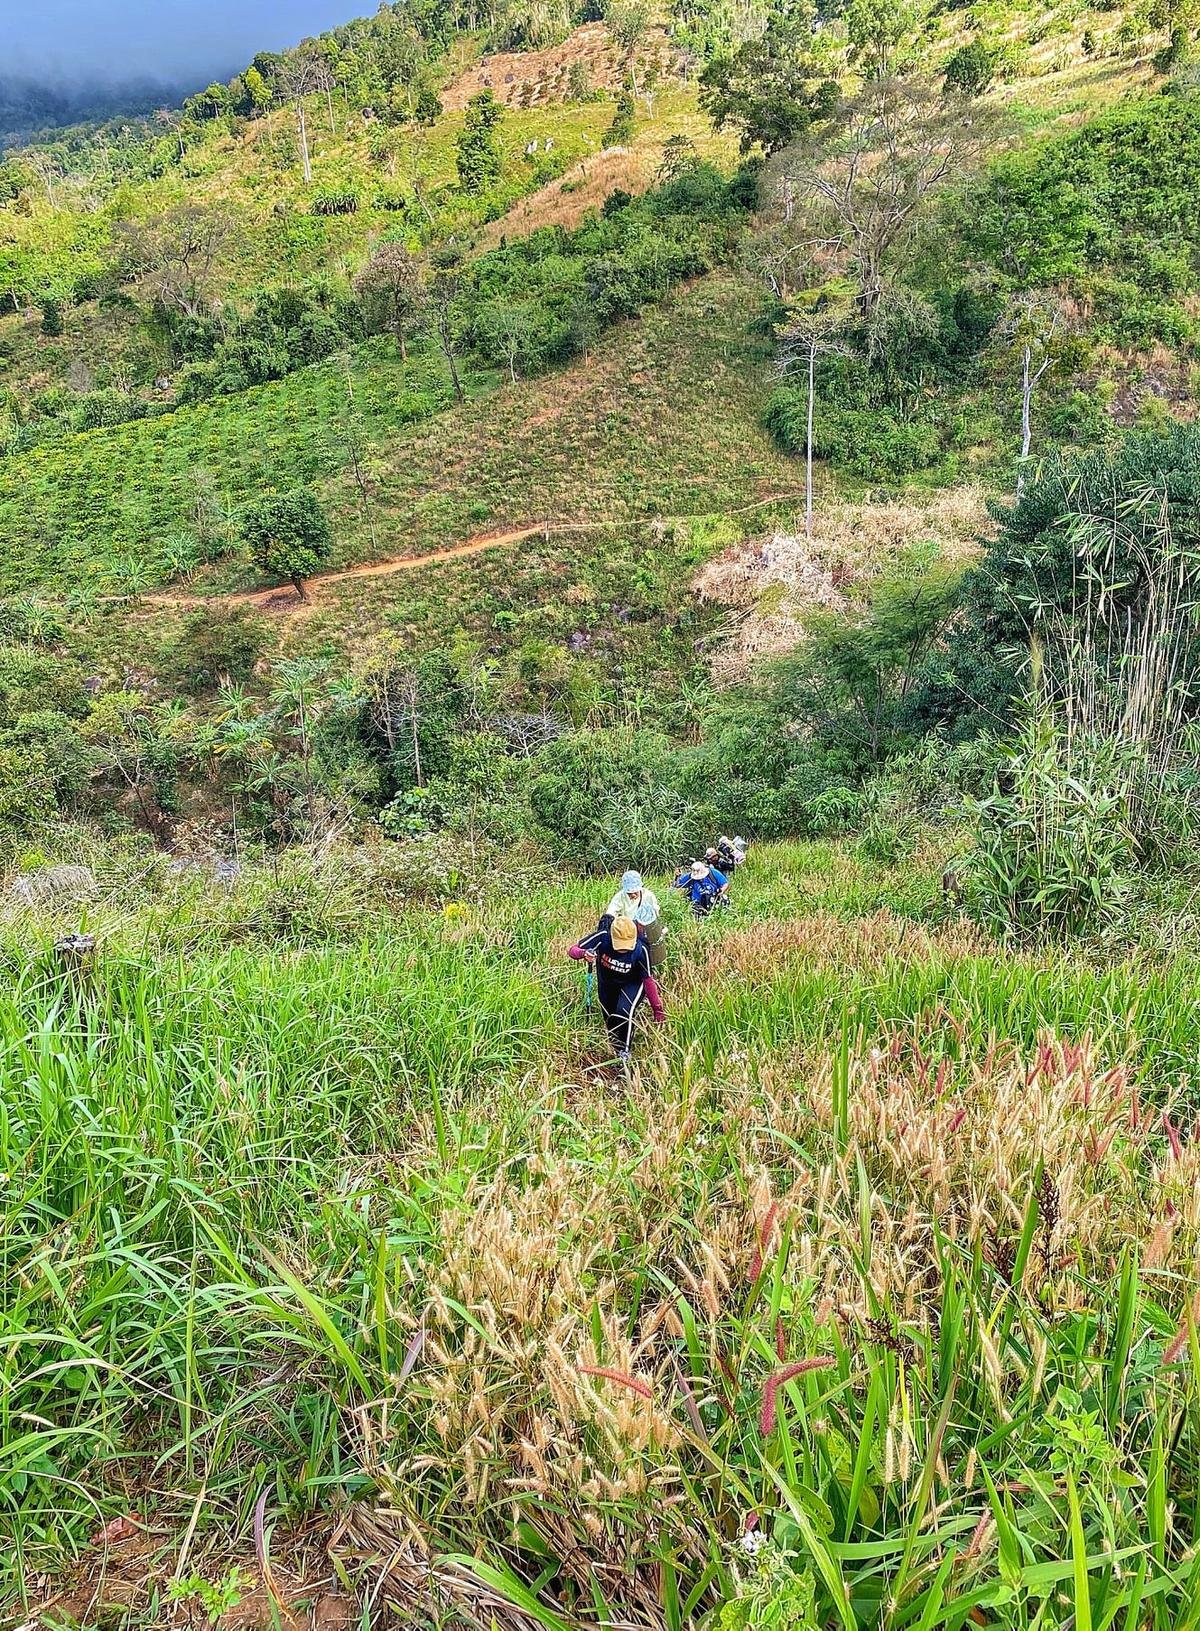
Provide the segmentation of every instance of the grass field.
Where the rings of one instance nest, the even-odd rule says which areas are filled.
[[[705,926],[673,921],[667,1031],[644,1039],[640,1071],[624,1085],[589,1069],[604,1050],[565,947],[602,905],[602,882],[529,885],[515,901],[488,899],[465,877],[458,901],[394,909],[380,856],[281,861],[228,892],[151,866],[139,880],[115,869],[90,919],[101,951],[81,977],[54,972],[51,920],[8,922],[0,1019],[4,1074],[0,1500],[13,1538],[5,1588],[13,1601],[107,1522],[136,1513],[58,1585],[61,1619],[99,1623],[107,1578],[117,1587],[106,1624],[182,1623],[237,1564],[249,1595],[312,1598],[302,1559],[333,1530],[343,1592],[363,1581],[408,1624],[685,1626],[750,1624],[754,1599],[790,1605],[796,1626],[1184,1626],[1196,1612],[1197,1332],[1188,1311],[1200,1225],[1194,1146],[1184,1138],[1200,1026],[1195,971],[1016,958],[941,915],[924,871],[874,872],[834,847],[769,846],[755,852],[730,914]]]

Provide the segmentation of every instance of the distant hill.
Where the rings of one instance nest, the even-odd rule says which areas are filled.
[[[124,116],[137,117],[163,105],[175,105],[197,87],[192,82],[139,80],[120,83],[86,83],[44,82],[31,77],[0,75],[0,148],[18,146],[55,129]]]

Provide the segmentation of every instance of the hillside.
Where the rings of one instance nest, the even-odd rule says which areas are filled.
[[[379,1627],[487,1631],[1179,1631],[1200,1617],[1200,1185],[1200,917],[1200,16],[1192,3],[850,0],[844,5],[394,0],[164,108],[50,131],[0,161],[0,1539],[0,1621],[29,1631]]]

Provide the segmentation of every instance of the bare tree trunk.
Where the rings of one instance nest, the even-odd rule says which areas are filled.
[[[1031,444],[1031,404],[1034,381],[1031,372],[1031,347],[1027,344],[1023,347],[1022,360],[1022,443],[1016,490],[1016,495],[1019,500],[1023,493],[1025,482],[1025,467],[1029,456]]]
[[[806,457],[806,536],[810,544],[813,536],[813,437],[816,345],[814,340],[809,346]]]
[[[332,95],[332,87],[327,87],[326,92],[327,103],[329,122],[331,134],[336,135],[336,127]]]
[[[412,682],[412,698],[411,717],[415,775],[418,788],[424,788],[424,780],[421,762],[419,742],[419,725],[417,701],[417,687],[415,677]]]
[[[297,103],[298,131],[300,140],[304,180],[306,184],[311,184],[312,174],[304,109],[302,98],[298,98]]]
[[[294,575],[291,580],[300,600],[306,602],[308,598],[305,586],[304,581],[299,575]]]
[[[458,371],[447,316],[438,321],[438,331],[442,350],[447,361],[456,398],[460,405],[465,402],[465,394]]]

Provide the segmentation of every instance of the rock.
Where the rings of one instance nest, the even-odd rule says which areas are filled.
[[[18,906],[34,907],[80,903],[93,898],[97,892],[97,884],[93,872],[85,866],[64,864],[56,866],[45,866],[31,872],[18,875],[9,888],[8,895],[10,901]]]

